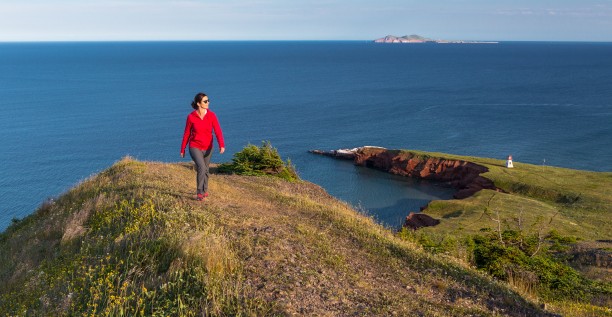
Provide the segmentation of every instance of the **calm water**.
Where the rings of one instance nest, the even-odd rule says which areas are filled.
[[[310,149],[333,149],[369,145],[501,158],[512,154],[515,161],[600,171],[612,171],[612,43],[502,43],[495,45],[389,45],[360,42],[147,42],[135,43],[0,43],[0,231],[15,217],[21,218],[33,212],[45,199],[59,195],[83,179],[106,168],[127,154],[143,160],[177,162],[185,117],[191,110],[189,102],[197,91],[207,91],[226,135],[227,154],[213,156],[213,161],[226,161],[246,144],[270,140],[283,156],[291,158],[303,178],[318,184],[336,196],[366,211],[390,226],[396,226],[410,210],[417,210],[431,199],[448,198],[452,192],[433,184],[408,180],[306,153]]]

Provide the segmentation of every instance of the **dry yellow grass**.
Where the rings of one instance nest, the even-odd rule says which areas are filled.
[[[332,316],[543,316],[550,315],[505,286],[447,257],[429,255],[410,242],[404,241],[345,203],[334,199],[318,186],[305,182],[290,183],[276,178],[212,174],[209,198],[202,202],[194,200],[195,174],[190,164],[168,164],[125,159],[100,174],[82,183],[50,205],[9,228],[0,238],[0,286],[1,314],[16,315],[40,314],[45,311],[55,315],[147,315]],[[26,271],[14,263],[28,263]],[[45,246],[45,252],[37,252],[41,244]]]

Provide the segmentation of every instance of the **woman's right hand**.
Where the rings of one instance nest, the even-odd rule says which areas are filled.
[[[184,158],[185,154],[186,153],[182,152],[180,154],[181,158]]]

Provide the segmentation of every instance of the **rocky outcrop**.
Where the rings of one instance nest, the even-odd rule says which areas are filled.
[[[573,246],[570,252],[571,256],[570,263],[579,266],[592,266],[612,270],[612,252],[610,251],[612,248],[612,240],[599,240],[595,242],[585,243],[579,243]]]
[[[448,159],[423,155],[407,151],[391,150],[379,147],[366,146],[357,148],[328,151],[313,150],[309,152],[339,158],[353,160],[356,165],[379,169],[394,174],[411,177],[445,182],[458,190],[453,196],[457,199],[466,198],[483,189],[489,189],[499,191],[492,181],[479,175],[489,170],[484,166],[466,161]]]
[[[430,216],[422,213],[415,213],[411,212],[406,218],[403,226],[415,230],[424,227],[428,227],[438,225],[441,221]]]
[[[343,149],[327,151],[317,150],[313,150],[309,151],[310,153],[322,155],[326,156],[330,156],[336,158],[342,159],[353,160],[356,156],[355,152],[361,148],[355,148],[353,149]]]

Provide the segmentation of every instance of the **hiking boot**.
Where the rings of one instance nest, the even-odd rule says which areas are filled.
[[[197,194],[197,196],[196,200],[199,201],[203,201],[205,196],[201,194]]]
[[[208,197],[209,195],[208,191],[207,193],[206,191],[203,195],[204,198]]]

